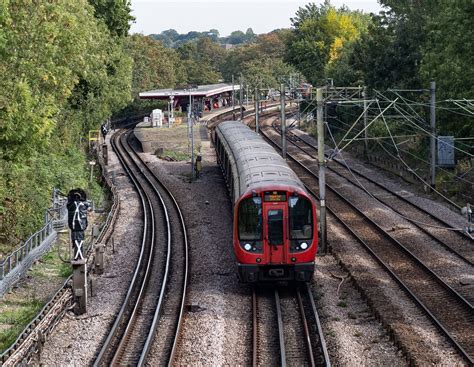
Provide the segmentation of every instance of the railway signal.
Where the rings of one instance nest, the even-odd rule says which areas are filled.
[[[68,193],[68,200],[67,204],[68,214],[68,223],[71,233],[71,242],[73,255],[71,262],[73,270],[73,289],[74,297],[78,305],[76,311],[77,314],[82,314],[87,312],[87,267],[84,248],[85,232],[88,226],[87,213],[91,208],[91,203],[87,201],[86,194],[82,189],[77,188],[72,190]]]

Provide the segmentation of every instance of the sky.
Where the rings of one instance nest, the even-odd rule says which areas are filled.
[[[190,31],[207,31],[211,29],[216,29],[220,32],[220,36],[228,36],[232,31],[239,30],[245,31],[251,27],[256,34],[266,33],[279,28],[287,28],[291,27],[290,18],[294,16],[299,7],[303,7],[310,2],[321,3],[321,0],[311,0],[305,1],[293,0],[173,0],[132,0],[132,15],[137,19],[131,27],[131,33],[158,34],[165,30],[174,29],[180,33],[186,33]],[[382,9],[376,0],[332,0],[331,2],[334,6],[339,7],[344,4],[352,10],[360,10],[377,13]]]

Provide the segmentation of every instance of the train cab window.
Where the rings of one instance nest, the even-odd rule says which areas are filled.
[[[289,214],[290,228],[290,238],[296,240],[304,240],[311,239],[313,235],[313,229],[312,206],[311,202],[307,199],[302,197],[289,197],[289,208],[290,216]]]
[[[261,240],[262,228],[262,202],[261,198],[257,197],[253,197],[242,200],[239,207],[238,220],[239,239],[242,240],[252,241],[256,241]]]

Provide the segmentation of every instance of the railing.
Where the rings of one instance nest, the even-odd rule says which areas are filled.
[[[14,343],[0,356],[0,365],[11,366],[17,366],[19,361],[28,363],[32,355],[38,351],[46,338],[51,332],[67,310],[73,297],[70,289],[70,285],[72,276],[70,276],[53,298],[46,304],[41,312],[28,325],[18,337]],[[102,167],[102,175],[111,190],[113,198],[113,204],[102,228],[96,240],[96,243],[106,243],[108,239],[111,235],[120,209],[120,201],[118,191],[113,181],[109,176],[107,168],[101,155],[99,155],[98,160]],[[93,270],[94,259],[91,251],[94,239],[92,234],[86,244],[86,250],[88,262],[87,271]],[[66,218],[67,211],[64,206],[60,202],[56,206],[56,211],[60,215],[56,215],[50,211],[48,213],[48,221],[55,221],[55,218]],[[53,210],[55,207],[53,196]],[[64,208],[63,212],[60,211]]]
[[[25,259],[30,252],[40,246],[53,232],[59,223],[61,227],[65,220],[67,213],[66,203],[65,199],[60,196],[58,190],[53,190],[53,207],[47,210],[45,214],[45,225],[38,231],[32,235],[22,244],[4,259],[0,264],[0,280],[3,280],[7,274],[8,274]]]

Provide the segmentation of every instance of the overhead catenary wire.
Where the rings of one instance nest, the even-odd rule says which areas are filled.
[[[474,185],[474,182],[469,181],[463,178],[463,177],[467,172],[463,173],[464,174],[460,176],[456,176],[454,173],[442,168],[443,167],[438,167],[439,170],[451,176],[454,176],[454,178],[464,182],[468,184]],[[403,149],[399,147],[399,151],[411,156],[415,159],[420,161],[428,165],[430,164],[430,162],[422,158],[407,150]],[[472,169],[474,168],[470,168],[468,172]],[[380,143],[384,144],[386,143],[382,142]]]
[[[441,141],[438,136],[434,135],[429,131],[425,129],[421,126],[420,125],[415,123],[413,120],[417,120],[417,118],[412,115],[410,115],[407,111],[400,107],[396,104],[394,104],[394,108],[413,126],[422,131],[427,135],[431,137],[434,137],[437,141],[441,142],[446,145],[452,147],[457,150],[468,156],[473,157],[474,157],[474,155],[470,153],[451,144],[444,141]],[[384,98],[388,98],[381,94],[382,93],[376,91],[376,93],[379,93]],[[426,123],[422,120],[423,124],[425,124]],[[394,102],[397,100],[393,101]]]
[[[449,227],[439,226],[427,223],[411,218],[400,213],[395,210],[384,203],[379,199],[372,194],[360,181],[356,176],[352,170],[342,154],[342,151],[336,149],[336,154],[334,156],[339,156],[344,165],[351,175],[356,181],[359,187],[365,192],[372,198],[377,201],[383,206],[387,209],[399,216],[411,222],[421,225],[429,227],[436,228],[444,230],[457,231],[464,231],[464,229],[462,228]],[[325,123],[326,127],[333,142],[336,146],[336,142],[330,128],[326,121]],[[458,208],[461,208],[447,198],[445,198]]]

